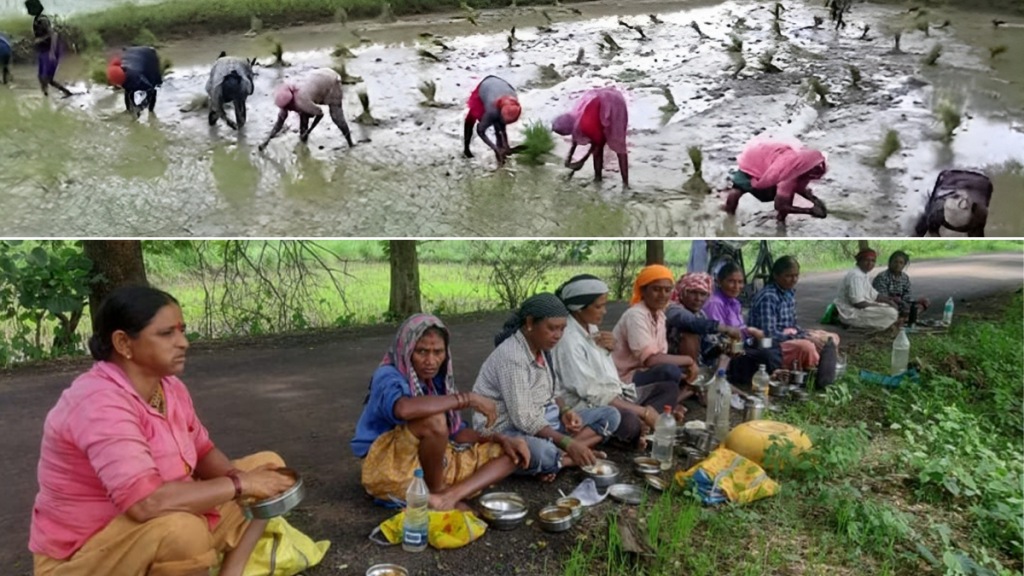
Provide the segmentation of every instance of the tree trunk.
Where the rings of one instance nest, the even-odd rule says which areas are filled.
[[[422,311],[417,250],[417,242],[413,240],[391,240],[389,244],[390,276],[390,299],[388,313],[389,317],[396,320],[404,319],[410,315]]]
[[[126,285],[148,285],[146,274],[141,241],[137,240],[96,240],[92,241],[83,241],[83,254],[93,262],[93,272],[103,275],[101,279],[92,286],[89,299],[90,313],[94,325],[99,307],[108,294],[118,287]]]
[[[646,265],[659,264],[665,264],[664,242],[663,240],[646,240]]]

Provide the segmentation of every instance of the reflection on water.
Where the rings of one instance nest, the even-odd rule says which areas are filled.
[[[904,34],[904,55],[890,56],[888,40],[860,41],[855,30],[840,35],[808,27],[814,15],[826,15],[819,3],[787,5],[782,41],[772,34],[768,12],[755,4],[729,2],[713,4],[584,5],[585,19],[551,6],[554,32],[536,29],[547,21],[534,9],[486,13],[479,28],[443,15],[392,26],[362,22],[354,29],[372,42],[359,44],[351,32],[328,26],[278,31],[290,68],[259,67],[244,131],[208,126],[205,110],[179,112],[202,91],[211,60],[222,48],[239,55],[268,54],[267,39],[230,36],[192,40],[162,49],[177,64],[165,81],[155,115],[129,118],[117,93],[79,80],[73,87],[87,94],[66,100],[42,101],[29,68],[17,68],[14,90],[0,90],[0,162],[0,230],[9,235],[564,235],[828,236],[905,234],[940,170],[950,166],[993,169],[997,185],[988,234],[1024,235],[1021,173],[1011,162],[1024,162],[1019,66],[996,61],[994,74],[988,61],[985,15],[955,15],[956,31]],[[495,169],[493,156],[477,138],[472,161],[460,157],[463,104],[473,85],[490,72],[518,85],[525,114],[509,133],[515,142],[530,121],[550,122],[590,86],[617,85],[627,92],[630,109],[631,190],[623,190],[613,157],[607,164],[603,183],[594,183],[590,165],[570,178],[561,164],[568,147],[563,141],[545,166]],[[770,206],[745,197],[735,218],[720,211],[722,196],[684,194],[681,186],[692,170],[684,149],[693,144],[704,149],[704,179],[719,189],[745,143],[757,134],[799,139],[829,153],[830,172],[814,189],[830,208],[826,221],[792,216],[785,227],[776,225]],[[277,116],[271,97],[274,85],[316,67],[336,64],[328,52],[342,38],[358,56],[345,64],[349,73],[365,78],[359,86],[347,87],[345,106],[358,145],[351,150],[327,117],[304,145],[298,142],[296,121],[261,154],[255,148]],[[968,109],[951,145],[938,143],[932,106],[936,98],[955,98]],[[881,170],[866,163],[889,128],[898,129],[904,147]],[[818,109],[803,96],[803,81],[811,73],[826,81],[836,108]],[[734,78],[735,57],[722,49],[736,19],[743,18],[744,57],[749,67]],[[858,3],[853,14],[876,29],[897,10]],[[355,91],[367,90],[378,127],[352,124],[360,108]],[[417,86],[427,79],[436,82],[439,107],[424,107]],[[921,69],[920,56],[939,40],[945,48],[938,67]],[[783,74],[759,72],[757,58],[772,49]],[[596,47],[604,31],[613,34],[623,51],[614,53]],[[649,42],[618,25],[619,15],[644,26]],[[85,77],[85,66],[72,59],[60,70],[61,77]],[[539,68],[552,63],[564,80],[541,82]],[[998,40],[1011,45],[1006,61],[1024,47],[1024,41],[1004,33]],[[860,90],[849,86],[849,65],[856,62],[864,78]],[[518,50],[507,53],[507,27],[517,23]],[[446,50],[418,37],[425,31],[445,35]],[[665,114],[662,86],[670,90],[680,110]],[[423,47],[441,56],[443,63],[428,62],[416,53]],[[688,24],[694,20],[711,39],[701,40]],[[646,13],[660,11],[663,24],[651,24]]]

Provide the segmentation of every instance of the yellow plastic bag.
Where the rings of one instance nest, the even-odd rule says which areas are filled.
[[[292,526],[282,517],[276,517],[269,520],[266,529],[256,545],[244,570],[244,576],[293,576],[320,563],[330,546],[330,542],[326,540],[315,542],[308,536]]]
[[[462,547],[480,538],[486,532],[486,524],[473,513],[459,510],[448,511],[428,511],[428,543],[436,549],[452,549]],[[378,528],[390,544],[397,544],[402,541],[404,516],[405,512],[403,511],[383,522]]]
[[[779,487],[778,483],[768,477],[765,471],[753,461],[725,448],[720,447],[709,454],[707,458],[685,471],[678,471],[675,476],[676,481],[681,487],[692,481],[706,504],[716,504],[726,500],[736,503],[748,503],[777,494]]]

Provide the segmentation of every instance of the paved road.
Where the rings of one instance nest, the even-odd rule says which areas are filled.
[[[393,327],[377,326],[344,333],[193,348],[185,377],[202,418],[217,443],[230,455],[241,455],[264,449],[276,450],[305,475],[311,490],[303,507],[316,524],[318,536],[328,536],[335,542],[332,563],[351,562],[354,568],[382,553],[366,544],[365,534],[386,515],[368,505],[359,488],[359,466],[346,445],[359,414],[369,377],[392,338]],[[0,533],[8,535],[0,545],[0,566],[7,567],[4,574],[30,574],[32,561],[25,548],[32,502],[36,489],[35,472],[43,419],[61,391],[88,363],[86,359],[0,373],[0,452],[4,457],[0,478],[5,494],[0,514]],[[989,295],[1020,289],[1024,278],[1024,253],[992,254],[951,260],[913,262],[909,270],[917,293],[940,305],[928,314],[938,314],[946,297],[955,296],[959,307]],[[505,316],[493,312],[451,322],[455,351],[455,370],[464,389],[469,388],[477,368],[492,349],[492,338]],[[812,326],[834,294],[835,287],[844,272],[805,274],[798,287],[798,315],[804,325]],[[610,326],[626,306],[613,302],[607,322]],[[455,551],[450,558],[456,559],[464,551]]]

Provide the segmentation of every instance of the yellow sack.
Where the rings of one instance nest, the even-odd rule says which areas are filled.
[[[486,532],[486,524],[472,512],[458,510],[440,511],[430,510],[428,514],[428,543],[436,549],[452,549],[462,547],[480,538]],[[390,544],[397,544],[402,541],[403,533],[404,511],[383,522],[378,528]]]
[[[753,461],[725,448],[720,447],[709,454],[707,458],[685,471],[678,471],[675,476],[676,483],[684,487],[689,481],[695,485],[705,504],[717,504],[727,500],[736,503],[747,503],[777,494],[779,487],[778,483],[769,478],[763,469]]]
[[[292,526],[282,517],[276,517],[269,520],[264,532],[258,541],[243,572],[244,576],[293,576],[320,563],[328,550],[330,542],[326,540],[315,542],[308,536]]]

